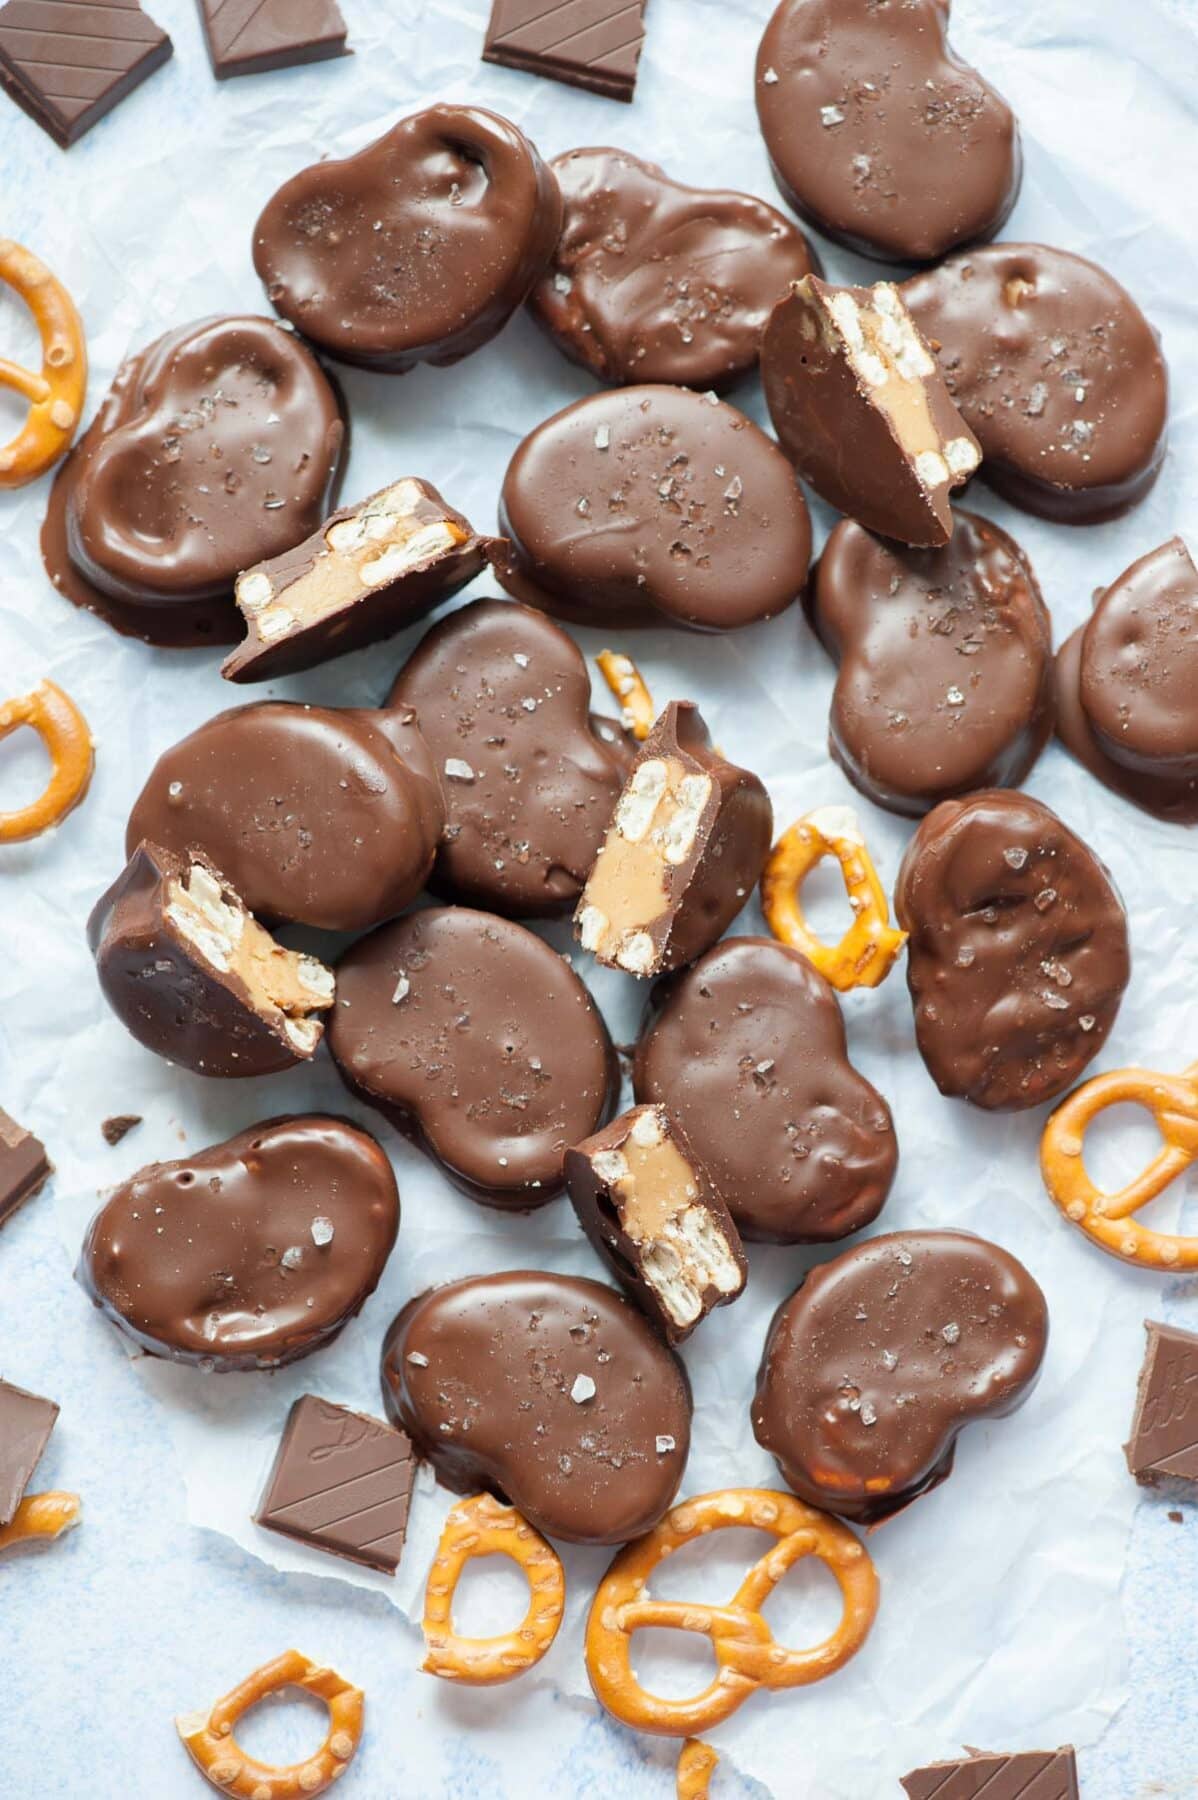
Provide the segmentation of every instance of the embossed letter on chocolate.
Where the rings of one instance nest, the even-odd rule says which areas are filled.
[[[319,161],[290,179],[268,202],[255,226],[253,250],[256,268],[274,308],[319,346],[343,361],[390,373],[404,373],[423,361],[441,366],[456,362],[493,338],[525,299],[549,260],[561,226],[561,199],[555,178],[524,134],[506,119],[478,107],[432,106],[403,120],[379,139],[348,159]]]
[[[874,536],[847,519],[833,528],[813,576],[808,595],[811,623],[840,668],[830,715],[829,748],[856,786],[877,804],[916,817],[940,801],[977,788],[1018,785],[1035,761],[1052,732],[1054,688],[1050,622],[1030,561],[1003,530],[975,514],[956,510],[951,541],[942,549],[916,550]]]
[[[1127,917],[1107,870],[1091,850],[1044,805],[1022,793],[991,789],[961,801],[945,801],[923,820],[904,854],[895,893],[898,920],[909,933],[908,972],[919,1050],[941,1092],[990,1110],[1020,1110],[1037,1106],[1070,1088],[1102,1046],[1113,1024],[1131,972]]]
[[[462,1494],[485,1489],[510,1502],[533,1528],[567,1542],[620,1544],[651,1530],[672,1503],[688,1459],[692,1408],[685,1368],[638,1311],[611,1289],[597,1282],[545,1272],[513,1271],[459,1280],[421,1295],[399,1312],[384,1343],[381,1372],[385,1406],[447,1487]]]
[[[795,1493],[809,1504],[852,1520],[872,1523],[898,1511],[951,1474],[957,1435],[972,1420],[1004,1416],[1023,1402],[1037,1378],[1048,1340],[1048,1313],[1043,1293],[1023,1265],[1001,1248],[977,1236],[951,1231],[908,1231],[874,1237],[812,1271],[777,1312],[768,1333],[752,1410],[753,1431]]]

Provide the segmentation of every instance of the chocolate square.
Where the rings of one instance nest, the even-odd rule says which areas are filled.
[[[373,1418],[307,1394],[293,1404],[255,1520],[259,1525],[336,1556],[394,1575],[405,1539],[414,1462],[412,1446],[405,1433]]]
[[[1155,1486],[1163,1477],[1198,1482],[1198,1334],[1156,1322],[1146,1321],[1147,1348],[1140,1376],[1131,1437],[1124,1449],[1130,1471],[1140,1485]]]
[[[36,1137],[0,1109],[0,1226],[43,1187],[53,1170],[43,1145]]]
[[[0,1380],[0,1528],[11,1522],[43,1453],[59,1414],[59,1405]]]
[[[644,35],[644,0],[552,0],[494,0],[483,53],[485,61],[549,78],[624,102],[632,101]]]
[[[984,1800],[1080,1800],[1075,1755],[1072,1747],[1067,1746],[1052,1752],[1031,1752],[1008,1755],[974,1752],[960,1762],[940,1762],[912,1772],[901,1779],[909,1800],[971,1800],[984,1795]]]

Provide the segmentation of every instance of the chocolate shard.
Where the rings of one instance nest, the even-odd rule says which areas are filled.
[[[910,1800],[972,1800],[984,1794],[985,1800],[1080,1800],[1074,1749],[1067,1746],[1052,1752],[1031,1752],[1008,1755],[973,1752],[964,1761],[936,1763],[902,1777],[900,1781]]]
[[[0,1226],[40,1190],[54,1170],[44,1146],[34,1135],[0,1109]]]
[[[645,0],[525,0],[494,0],[482,56],[488,62],[552,79],[628,103],[633,98],[644,35]]]
[[[0,1380],[0,1528],[11,1522],[54,1428],[59,1412],[57,1404]]]
[[[68,148],[172,55],[172,40],[131,0],[10,0],[0,10],[0,82],[13,100],[63,148]]]
[[[404,1547],[414,1466],[414,1452],[407,1434],[385,1423],[307,1394],[293,1404],[255,1519],[260,1526],[344,1559],[394,1575]]]
[[[101,1127],[101,1133],[106,1143],[114,1147],[120,1143],[127,1134],[143,1122],[141,1115],[115,1115],[103,1120]]]
[[[334,0],[198,0],[211,65],[217,80],[272,71],[347,55],[346,24]]]
[[[1140,1376],[1131,1436],[1125,1450],[1130,1472],[1141,1485],[1154,1486],[1165,1477],[1198,1483],[1198,1334],[1156,1322],[1146,1321],[1147,1348]]]

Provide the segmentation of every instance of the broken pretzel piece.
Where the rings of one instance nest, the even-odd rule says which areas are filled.
[[[239,1800],[315,1800],[343,1775],[358,1749],[363,1727],[364,1693],[330,1668],[316,1665],[298,1651],[290,1650],[254,1672],[207,1711],[175,1718],[176,1728],[195,1765],[214,1788]],[[328,1732],[317,1752],[302,1762],[282,1767],[266,1764],[248,1755],[237,1742],[233,1730],[243,1715],[262,1700],[286,1687],[297,1687],[323,1701],[328,1711]]]
[[[621,722],[626,732],[638,741],[644,742],[652,731],[656,716],[650,692],[636,664],[626,655],[605,649],[597,655],[596,662],[610,691],[621,707]]]
[[[566,1582],[559,1557],[543,1537],[515,1510],[486,1493],[456,1503],[450,1510],[427,1583],[422,1627],[427,1649],[422,1671],[468,1685],[496,1685],[517,1678],[540,1661],[550,1649],[562,1622]],[[455,1632],[452,1617],[453,1598],[464,1568],[472,1558],[499,1554],[509,1557],[523,1571],[530,1588],[530,1606],[524,1621],[514,1631],[484,1639],[462,1637]]]
[[[762,909],[772,935],[804,956],[838,991],[878,986],[889,972],[907,939],[907,933],[891,926],[887,900],[852,810],[828,805],[804,816],[779,839],[768,859],[761,880]],[[838,859],[854,920],[835,946],[827,945],[810,929],[801,907],[801,888],[816,864],[829,856]]]
[[[709,1800],[711,1780],[719,1761],[718,1755],[711,1746],[696,1738],[688,1738],[684,1743],[679,1756],[676,1773],[676,1800]]]
[[[80,1496],[69,1492],[50,1491],[25,1497],[20,1503],[11,1521],[0,1529],[0,1554],[18,1545],[54,1541],[80,1523],[82,1511]]]
[[[0,843],[30,840],[57,825],[82,801],[89,787],[94,767],[94,747],[88,724],[71,698],[52,681],[44,680],[31,693],[0,705],[0,740],[26,725],[41,737],[51,761],[51,779],[41,795],[27,807],[0,813]]]
[[[15,489],[30,483],[54,465],[67,450],[78,428],[87,386],[87,353],[82,320],[68,292],[34,253],[9,239],[0,239],[0,281],[13,289],[31,311],[41,337],[43,360],[40,372],[31,371],[0,356],[0,385],[14,390],[29,402],[30,410],[19,434],[0,449],[0,489]]]

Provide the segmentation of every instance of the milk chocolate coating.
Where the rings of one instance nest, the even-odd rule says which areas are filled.
[[[918,817],[940,801],[978,788],[1019,785],[1053,732],[1054,702],[1051,625],[1031,564],[1015,540],[985,518],[957,509],[951,541],[943,549],[915,550],[872,535],[848,519],[834,527],[814,572],[807,599],[812,626],[840,668],[830,713],[829,748],[854,784],[874,802],[897,813]]]
[[[384,1342],[381,1370],[385,1406],[448,1488],[460,1494],[486,1490],[511,1503],[534,1529],[567,1542],[605,1545],[623,1543],[651,1529],[671,1506],[690,1451],[691,1393],[684,1367],[632,1305],[601,1283],[546,1272],[513,1271],[455,1281],[415,1298],[398,1314]],[[579,1376],[595,1387],[590,1399],[571,1397]]]
[[[565,205],[562,231],[550,266],[533,291],[529,306],[565,355],[607,384],[665,383],[721,392],[756,368],[762,331],[771,309],[794,281],[817,266],[802,233],[777,210],[748,194],[692,188],[670,178],[661,168],[615,148],[573,149],[552,162]]]
[[[400,1199],[389,1160],[372,1137],[336,1116],[302,1115],[269,1120],[178,1161],[148,1165],[122,1185],[91,1221],[75,1275],[93,1301],[120,1331],[147,1353],[225,1373],[270,1368],[296,1361],[333,1340],[374,1291],[397,1237]]]
[[[296,336],[263,317],[214,317],[170,331],[121,365],[100,410],[56,475],[40,543],[48,575],[64,597],[100,616],[118,631],[167,648],[232,643],[241,635],[231,591],[238,571],[288,549],[311,533],[331,508],[345,450],[346,431],[340,398],[312,353]]]
[[[891,1516],[950,1476],[958,1432],[973,1420],[1000,1417],[1018,1408],[1035,1383],[1047,1346],[1048,1312],[1042,1291],[1024,1267],[1003,1249],[979,1237],[955,1231],[906,1231],[874,1237],[812,1271],[773,1317],[759,1371],[751,1421],[759,1443],[774,1455],[785,1481],[801,1499],[822,1510],[866,1524]]]
[[[832,988],[800,954],[767,938],[732,938],[714,947],[692,968],[653,991],[654,1010],[636,1050],[634,1081],[637,1100],[661,1102],[678,1118],[691,1145],[709,1171],[744,1239],[777,1243],[832,1242],[868,1225],[880,1212],[894,1177],[899,1152],[887,1103],[848,1061],[843,1020]]]
[[[510,602],[485,599],[466,606],[435,625],[400,671],[386,704],[412,710],[443,787],[447,824],[430,885],[445,898],[515,917],[544,917],[569,912],[579,896],[632,758],[623,733],[600,735],[589,711],[590,681],[584,658],[571,638],[540,611]]]
[[[997,244],[959,256],[904,283],[902,292],[925,337],[936,350],[954,401],[983,448],[985,482],[1013,505],[1066,525],[1096,523],[1123,515],[1144,498],[1157,478],[1164,458],[1168,405],[1168,375],[1156,333],[1127,291],[1103,269],[1065,251],[1034,244]]]
[[[431,868],[445,815],[439,789],[401,717],[280,702],[259,702],[221,712],[160,756],[132,810],[126,835],[128,853],[144,838],[178,852],[194,844],[209,854],[256,917],[294,922],[336,930],[362,930],[397,914],[418,895]],[[409,741],[395,741],[404,728]]]
[[[587,990],[564,958],[524,927],[484,913],[454,907],[422,910],[359,939],[338,964],[338,995],[329,1030],[330,1049],[347,1084],[417,1142],[469,1196],[491,1206],[530,1211],[562,1190],[564,1151],[610,1117],[618,1082],[616,1059],[605,1025]]]
[[[725,404],[678,387],[646,386],[596,394],[566,408],[535,429],[518,448],[506,474],[500,505],[501,532],[511,540],[510,559],[498,572],[512,595],[569,621],[608,627],[669,622],[704,631],[728,630],[774,616],[797,599],[805,577],[811,548],[810,521],[793,470],[770,439],[742,414]]]
[[[901,4],[879,4],[877,0],[782,0],[763,35],[757,58],[756,93],[759,120],[778,185],[790,205],[806,220],[840,244],[885,261],[913,263],[937,260],[956,247],[994,237],[1006,220],[1020,191],[1022,163],[1017,123],[1007,101],[947,44],[949,0],[901,0]]]
[[[920,823],[901,864],[894,898],[899,922],[909,932],[908,973],[919,1050],[941,1093],[965,1098],[986,1110],[1024,1110],[1048,1101],[1072,1086],[1103,1045],[1113,1024],[1131,971],[1126,913],[1107,870],[1091,850],[1045,806],[1023,793],[993,790],[941,804]]]
[[[1172,823],[1198,824],[1198,570],[1183,540],[1175,537],[1132,564],[1108,589],[1098,595],[1092,618],[1066,641],[1057,658],[1059,734],[1071,753],[1103,783],[1144,810]]]
[[[423,362],[445,367],[492,340],[523,301],[548,262],[561,226],[561,200],[555,178],[524,134],[506,119],[480,108],[436,105],[405,118],[380,138],[350,158],[318,162],[290,179],[269,200],[254,228],[253,261],[273,306],[311,340],[342,361],[398,375]]]

